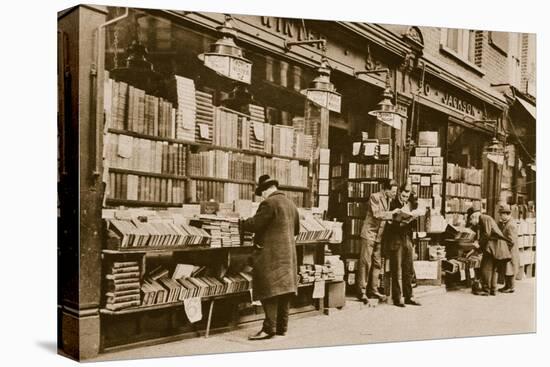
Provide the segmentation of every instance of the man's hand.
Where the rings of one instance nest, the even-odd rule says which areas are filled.
[[[402,211],[401,208],[397,208],[395,209],[390,213],[394,214],[397,214],[401,212]]]
[[[474,241],[473,246],[477,249],[481,248],[480,247],[478,241]]]

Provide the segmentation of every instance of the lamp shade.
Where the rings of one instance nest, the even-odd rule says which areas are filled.
[[[369,112],[369,115],[374,116],[381,122],[386,124],[394,128],[399,129],[401,128],[401,115],[397,112],[395,107],[391,100],[393,96],[390,88],[386,88],[383,93],[383,98],[377,105],[375,110]]]
[[[341,109],[341,94],[335,91],[335,87],[330,80],[330,69],[328,65],[328,61],[324,56],[317,70],[318,74],[311,82],[309,88],[302,90],[301,93],[305,95],[307,99],[320,106],[328,109],[334,112],[340,113]]]
[[[247,59],[243,57],[242,49],[235,44],[235,40],[237,37],[237,31],[231,26],[230,17],[226,17],[224,24],[216,28],[222,37],[210,46],[210,50],[198,56],[205,66],[213,70],[218,74],[236,81],[248,84],[251,84],[251,73],[252,63]]]

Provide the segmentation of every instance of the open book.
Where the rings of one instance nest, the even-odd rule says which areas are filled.
[[[409,211],[405,208],[402,208],[397,212],[393,215],[392,220],[393,221],[405,224],[407,224],[419,217],[420,216],[425,214],[418,210]]]

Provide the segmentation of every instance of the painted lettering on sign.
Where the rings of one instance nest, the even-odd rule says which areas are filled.
[[[442,98],[442,102],[449,107],[468,114],[472,116],[475,116],[475,111],[473,105],[455,96],[450,95],[449,93],[445,93]]]
[[[326,39],[323,35],[308,28],[305,28],[303,23],[296,19],[288,19],[275,17],[263,16],[261,18],[261,25],[277,33],[283,34],[287,38],[299,41],[319,39]],[[310,46],[320,49],[323,47],[319,44]]]

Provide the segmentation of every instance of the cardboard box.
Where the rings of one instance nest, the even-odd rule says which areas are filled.
[[[428,156],[431,157],[440,157],[441,155],[441,148],[439,147],[435,147],[431,148],[428,148]]]
[[[419,146],[432,147],[436,147],[439,145],[438,142],[438,132],[436,131],[420,131],[419,134],[419,139],[418,144]]]
[[[418,285],[433,285],[437,286],[442,284],[442,279],[441,260],[437,260],[435,261],[415,261],[413,263]]]
[[[428,149],[426,148],[421,147],[417,147],[416,149],[415,147],[415,156],[418,157],[427,157],[428,153]]]

